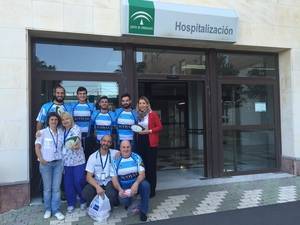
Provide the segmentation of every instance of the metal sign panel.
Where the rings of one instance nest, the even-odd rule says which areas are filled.
[[[238,26],[238,17],[234,10],[203,7],[198,6],[174,4],[141,0],[122,0],[122,34],[151,36],[156,37],[178,38],[204,40],[213,41],[232,42],[236,42]]]

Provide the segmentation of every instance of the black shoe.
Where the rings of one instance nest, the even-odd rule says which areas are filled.
[[[128,210],[128,206],[124,206],[125,210]]]
[[[145,213],[141,212],[140,213],[140,220],[143,221],[147,221],[147,215]]]
[[[156,197],[155,196],[155,192],[150,194],[150,198]]]

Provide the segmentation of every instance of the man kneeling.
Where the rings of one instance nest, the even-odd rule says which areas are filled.
[[[118,197],[118,193],[113,187],[111,179],[111,176],[115,174],[114,168],[112,163],[115,158],[119,153],[119,151],[109,148],[112,142],[112,138],[109,134],[102,137],[100,144],[100,149],[92,154],[89,158],[86,167],[87,174],[86,179],[88,183],[83,189],[82,194],[88,205],[92,201],[96,194],[101,195],[105,193],[108,198],[110,202],[111,207],[119,205]]]
[[[125,205],[125,208],[128,208],[132,202],[132,197],[136,194],[140,194],[141,198],[141,204],[139,205],[140,219],[142,221],[146,221],[147,219],[148,206],[150,193],[150,187],[149,183],[145,179],[145,171],[143,163],[141,157],[135,153],[131,152],[131,146],[129,141],[122,141],[120,145],[120,158],[114,161],[115,170],[115,174],[112,178],[113,186],[118,190],[120,203]]]

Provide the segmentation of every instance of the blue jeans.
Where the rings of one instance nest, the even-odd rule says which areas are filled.
[[[44,165],[40,163],[39,168],[42,177],[43,183],[43,190],[44,204],[45,210],[51,211],[53,215],[54,214],[60,210],[60,188],[62,177],[63,169],[63,165],[62,160],[55,160],[57,161],[48,162],[48,163]]]
[[[81,195],[83,187],[84,187],[86,182],[85,175],[85,164],[81,164],[83,165],[73,166],[65,166],[64,169],[65,173],[64,174],[64,187],[65,193],[67,200],[68,206],[72,206],[75,207],[76,203],[76,199],[77,195],[78,195],[80,199],[80,203],[85,203],[85,201]]]
[[[146,214],[147,214],[149,206],[150,187],[150,186],[148,182],[149,181],[143,180],[139,185],[138,190],[138,194],[140,194],[141,198],[141,202],[139,206],[138,206],[140,211]],[[119,197],[119,199],[120,203],[127,207],[128,207],[131,205],[132,201],[132,197],[123,198]]]

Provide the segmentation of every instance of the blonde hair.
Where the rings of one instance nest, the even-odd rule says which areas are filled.
[[[67,112],[62,112],[60,116],[62,120],[65,118],[70,119],[71,123],[71,127],[73,127],[75,123],[74,124],[74,120],[71,114]]]
[[[138,99],[136,107],[136,110],[139,111],[139,106],[138,108],[139,102],[140,100],[144,100],[148,105],[148,109],[151,110],[151,105],[149,99],[145,96],[140,96]]]

